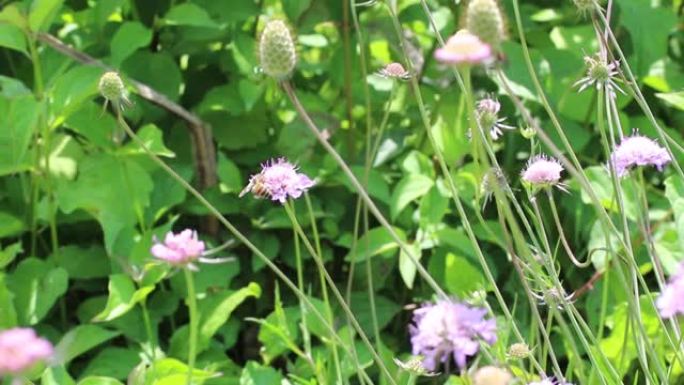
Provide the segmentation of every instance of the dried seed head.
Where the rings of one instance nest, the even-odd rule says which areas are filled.
[[[283,20],[272,20],[267,22],[261,36],[259,44],[259,55],[261,67],[266,74],[278,80],[282,80],[288,78],[291,74],[296,64],[296,53],[295,44],[289,29]]]
[[[496,0],[471,0],[468,5],[466,17],[466,29],[478,37],[482,41],[488,44],[496,51],[505,38],[504,17]]]
[[[528,345],[524,343],[515,343],[510,346],[508,351],[508,355],[513,358],[520,359],[526,358],[530,354],[530,350]]]
[[[126,100],[126,93],[125,86],[119,74],[113,71],[109,71],[102,75],[99,81],[98,87],[101,94],[104,98],[115,103],[121,100]]]

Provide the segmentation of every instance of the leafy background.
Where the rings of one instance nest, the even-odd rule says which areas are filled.
[[[119,384],[140,369],[141,355],[152,347],[146,328],[147,321],[167,359],[157,366],[157,376],[143,375],[140,384],[173,384],[184,378],[188,321],[183,300],[186,294],[182,276],[150,262],[150,242],[172,228],[196,227],[213,247],[232,241],[222,255],[236,258],[233,262],[201,268],[196,275],[200,296],[201,328],[199,366],[207,384],[271,384],[286,376],[298,384],[312,375],[283,340],[283,333],[296,344],[302,344],[298,301],[251,252],[217,227],[204,208],[152,162],[139,147],[122,139],[114,117],[104,111],[96,87],[104,65],[119,71],[129,85],[131,103],[124,116],[151,148],[196,187],[291,277],[295,277],[292,228],[281,206],[237,194],[265,160],[283,155],[296,162],[305,173],[318,180],[311,197],[327,267],[343,289],[355,260],[351,307],[367,333],[372,333],[363,260],[371,259],[378,322],[382,332],[382,356],[393,369],[392,357],[405,357],[409,351],[407,327],[412,306],[432,298],[432,292],[386,231],[371,219],[352,255],[357,197],[344,175],[308,132],[277,83],[261,75],[255,51],[260,28],[269,17],[286,18],[297,35],[299,63],[292,80],[305,107],[358,175],[362,176],[366,118],[377,124],[388,110],[388,124],[368,179],[368,191],[402,236],[418,251],[431,274],[449,294],[466,298],[489,287],[454,209],[425,133],[411,88],[371,74],[363,76],[349,1],[329,0],[143,0],[27,0],[0,2],[0,269],[0,328],[29,324],[57,345],[61,363],[35,375],[45,384]],[[521,5],[525,33],[542,85],[593,185],[610,208],[611,182],[604,170],[594,119],[595,95],[591,92],[577,93],[572,84],[584,75],[583,56],[598,50],[591,22],[580,16],[570,1],[524,1]],[[657,118],[679,143],[684,122],[682,1],[616,0],[613,18],[614,30]],[[398,10],[436,138],[454,169],[460,192],[471,202],[479,186],[472,175],[465,121],[458,121],[461,96],[451,74],[435,63],[432,54],[438,44],[419,0],[399,0]],[[669,272],[684,258],[684,181],[649,173],[652,216],[657,223],[654,239]],[[383,1],[357,8],[370,72],[403,58]],[[486,206],[475,229],[500,288],[511,307],[523,300],[520,282],[508,265],[494,208]],[[566,234],[575,249],[585,254],[605,243],[587,199],[571,181],[569,193],[559,198]],[[510,38],[504,45],[506,75],[542,127],[550,126],[526,69],[514,23],[508,23]],[[620,290],[609,290],[608,319],[601,345],[616,358],[625,351],[621,374],[628,376],[637,350],[624,340],[625,312]],[[529,142],[517,132],[508,132],[498,144],[498,155],[507,177],[522,195],[517,177],[529,152]],[[463,6],[452,1],[427,1],[437,27],[445,37],[457,29]],[[653,137],[655,133],[633,98],[619,96],[621,122]],[[579,270],[562,260],[563,281],[570,292],[583,286],[605,262],[600,251],[593,254],[594,268]],[[605,281],[599,279],[576,303],[596,330]],[[312,259],[306,259],[307,292],[321,305],[319,283]],[[480,71],[474,81],[480,94],[497,93],[498,85]],[[161,95],[200,119],[191,122],[159,105]],[[509,124],[524,124],[507,98],[500,97]],[[325,341],[327,332],[312,318],[305,323],[316,338]],[[531,322],[525,306],[514,307],[522,330]],[[655,314],[643,314],[643,321],[656,340]],[[357,340],[360,360],[371,367],[370,354]],[[149,86],[159,94],[150,100],[134,81]],[[496,349],[507,349],[506,324]],[[512,4],[502,0],[503,9],[512,20]],[[482,208],[472,203],[466,210],[474,217]],[[355,369],[349,365],[343,372],[354,382]],[[330,360],[319,345],[321,363]],[[306,225],[305,205],[297,204]],[[143,304],[151,319],[143,319]]]

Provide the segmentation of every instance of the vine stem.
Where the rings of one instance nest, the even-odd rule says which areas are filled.
[[[371,213],[375,216],[382,226],[386,228],[392,238],[407,255],[411,261],[416,267],[419,273],[439,296],[445,298],[449,298],[444,291],[430,275],[428,271],[421,265],[414,253],[398,235],[394,229],[377,207],[356,177],[346,163],[334,148],[321,133],[299,100],[291,84],[287,81],[282,83],[283,88],[300,116],[319,142],[333,158],[338,165],[346,175],[360,196],[366,204]]]
[[[187,385],[192,385],[192,377],[194,369],[197,350],[198,326],[198,316],[196,292],[195,287],[193,274],[191,270],[187,268],[183,268],[187,289],[187,298],[186,303],[189,313],[189,340],[188,363],[188,368]]]

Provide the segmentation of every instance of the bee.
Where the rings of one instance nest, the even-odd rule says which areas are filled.
[[[268,190],[267,189],[263,182],[263,176],[261,173],[251,177],[249,182],[245,188],[238,194],[240,198],[250,192],[257,198],[265,198],[269,196]]]

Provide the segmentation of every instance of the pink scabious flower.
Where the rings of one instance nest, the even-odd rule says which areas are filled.
[[[647,137],[640,135],[636,131],[632,136],[624,138],[618,146],[616,147],[611,155],[611,161],[618,176],[621,177],[627,174],[630,169],[635,166],[645,166],[650,165],[654,166],[660,171],[672,160],[666,149],[660,146],[653,140]]]
[[[28,370],[38,363],[49,359],[53,354],[53,347],[50,342],[45,339],[38,337],[33,329],[29,328],[13,328],[0,332],[0,378],[9,375],[17,375]]]
[[[506,119],[505,117],[499,118],[498,114],[500,110],[500,103],[492,98],[488,97],[478,101],[477,106],[477,117],[481,130],[489,130],[491,136],[493,140],[496,140],[503,135],[503,130],[511,130],[516,128],[514,127],[503,123]]]
[[[564,169],[562,165],[555,159],[544,155],[539,155],[530,159],[522,173],[522,180],[536,189],[548,187],[555,185],[563,189],[563,185],[559,183],[560,181],[561,173]]]
[[[411,78],[410,72],[405,69],[402,64],[396,62],[388,64],[377,72],[380,76],[391,79],[407,80]]]
[[[491,345],[496,342],[496,323],[494,319],[485,319],[486,309],[471,306],[449,300],[440,300],[433,304],[426,304],[413,312],[413,324],[408,327],[411,335],[412,353],[423,357],[423,366],[430,371],[436,370],[440,363],[444,363],[452,358],[460,368],[465,367],[467,358],[478,353],[481,340]]]
[[[671,276],[667,284],[658,298],[656,302],[661,317],[666,318],[670,318],[677,315],[684,314],[684,263],[678,267],[677,272]]]
[[[439,61],[446,64],[466,65],[483,64],[493,60],[493,55],[491,47],[487,44],[483,42],[476,36],[464,29],[462,29],[448,39],[445,45],[435,51],[435,58]]]
[[[172,232],[168,232],[165,237],[163,243],[155,240],[155,244],[151,247],[150,251],[153,256],[159,259],[167,262],[173,265],[187,265],[201,257],[205,249],[205,244],[198,239],[197,231],[186,229],[177,234]]]
[[[297,171],[297,167],[283,158],[278,158],[262,164],[262,168],[261,172],[251,177],[248,185],[242,191],[239,196],[241,197],[247,193],[252,192],[256,198],[266,197],[284,204],[288,197],[294,199],[298,198],[307,190],[316,183],[306,175]]]

